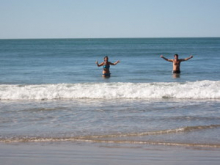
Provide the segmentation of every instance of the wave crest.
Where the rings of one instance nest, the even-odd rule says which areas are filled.
[[[45,100],[68,99],[162,99],[166,98],[187,99],[220,99],[220,81],[197,81],[195,82],[188,82],[182,83],[168,82],[146,83],[89,83],[67,84],[53,84],[31,85],[0,85],[0,100]]]

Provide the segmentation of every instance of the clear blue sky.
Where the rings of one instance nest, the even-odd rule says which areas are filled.
[[[220,0],[0,0],[0,39],[23,38],[103,38],[138,37],[220,37]]]

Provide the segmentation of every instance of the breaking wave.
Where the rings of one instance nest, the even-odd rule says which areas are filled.
[[[204,80],[206,81],[187,82],[183,83],[169,82],[141,83],[93,83],[59,84],[52,84],[30,85],[0,85],[0,100],[43,100],[72,99],[165,99],[169,98],[184,99],[220,99],[220,81],[212,81]]]

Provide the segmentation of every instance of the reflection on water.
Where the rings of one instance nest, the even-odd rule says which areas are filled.
[[[176,78],[180,78],[180,74],[176,73],[173,73],[172,77],[175,79]]]

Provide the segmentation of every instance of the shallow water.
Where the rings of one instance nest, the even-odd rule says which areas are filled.
[[[199,101],[168,99],[163,100],[159,99],[154,101],[150,100],[104,100],[84,99],[86,100],[56,101],[38,101],[14,102],[8,101],[2,102],[0,107],[1,111],[1,135],[0,142],[29,142],[68,141],[117,143],[154,144],[186,146],[220,147],[220,138],[219,134],[220,126],[220,101]]]

